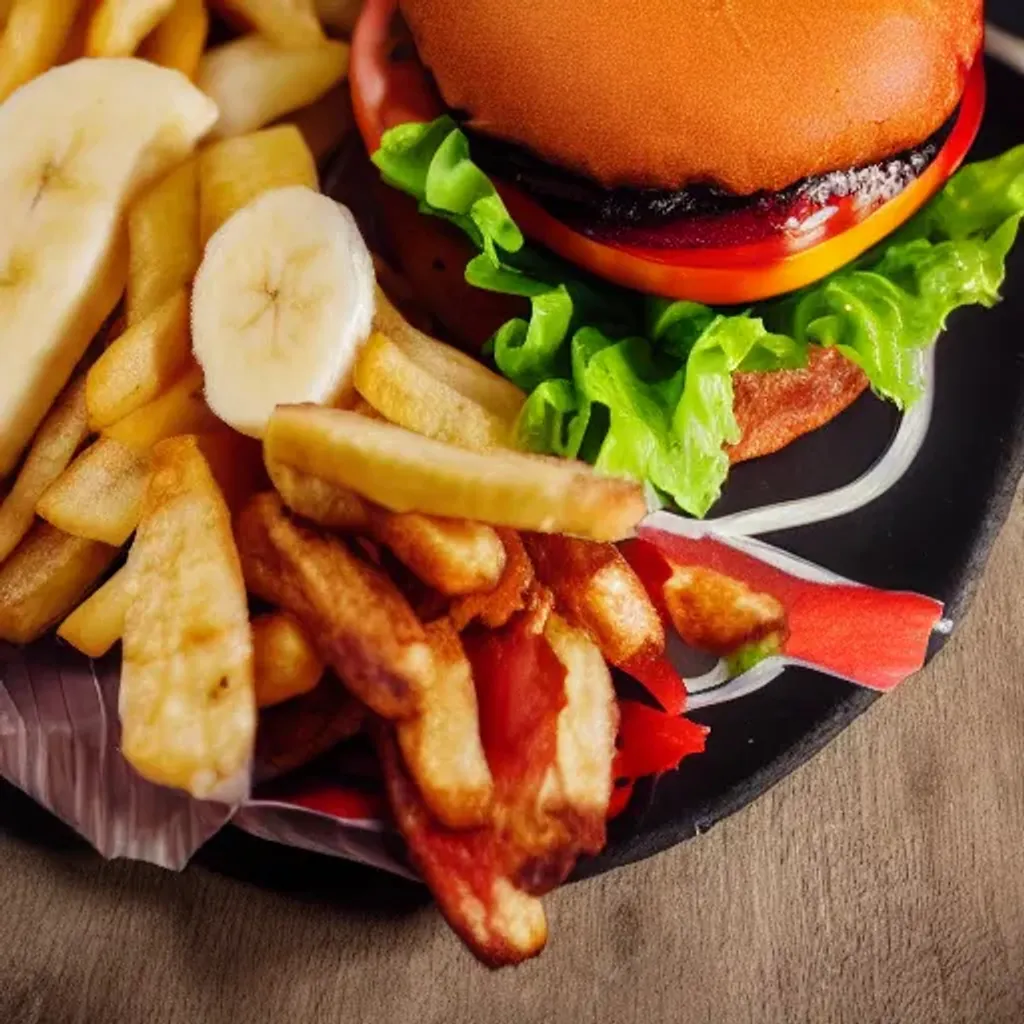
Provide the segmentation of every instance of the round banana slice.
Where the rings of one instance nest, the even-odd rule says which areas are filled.
[[[204,371],[207,403],[218,417],[242,433],[261,438],[271,414],[278,404],[305,403],[332,404],[350,389],[356,353],[370,334],[375,302],[375,282],[371,256],[349,210],[329,198],[302,186],[268,191],[234,215],[211,237],[194,283],[192,307],[193,350]]]

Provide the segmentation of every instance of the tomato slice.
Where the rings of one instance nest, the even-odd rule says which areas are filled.
[[[853,201],[837,204],[835,214],[815,231],[722,248],[658,249],[594,241],[556,218],[521,190],[496,181],[508,209],[525,234],[571,262],[613,282],[638,291],[673,298],[728,305],[756,302],[804,287],[850,263],[902,225],[941,189],[965,158],[979,130],[985,103],[984,63],[979,57],[970,70],[958,118],[947,141],[925,173],[898,195],[868,214]],[[393,27],[398,0],[368,0],[353,39],[351,82],[357,122],[369,151],[377,149],[385,130],[411,120],[431,120],[445,111],[431,78],[408,44],[396,43]]]

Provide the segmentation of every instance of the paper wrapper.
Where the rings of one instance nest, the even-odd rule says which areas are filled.
[[[0,774],[81,834],[106,858],[127,857],[178,870],[217,831],[229,823],[263,839],[363,863],[407,877],[416,877],[402,861],[401,847],[381,814],[380,798],[366,788],[366,777],[347,776],[344,755],[315,774],[306,773],[257,788],[255,796],[234,807],[197,801],[144,781],[122,760],[117,705],[119,657],[116,653],[95,664],[54,638],[23,648],[0,644]],[[944,629],[940,603],[913,595],[895,595],[854,584],[786,552],[747,538],[715,536],[706,525],[662,514],[651,517],[641,532],[644,541],[694,564],[717,569],[764,590],[776,591],[791,610],[794,630],[787,643],[801,646],[764,662],[735,681],[714,679],[715,688],[698,694],[700,707],[738,698],[778,677],[787,663],[807,665],[862,685],[884,690],[922,666],[931,632]],[[862,643],[865,637],[897,635],[899,640],[882,645]],[[854,633],[821,625],[845,621]]]

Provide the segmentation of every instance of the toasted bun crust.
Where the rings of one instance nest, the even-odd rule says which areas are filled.
[[[737,194],[780,189],[806,176],[872,163],[923,141],[951,115],[963,91],[966,72],[982,44],[982,0],[836,0],[824,5],[795,0],[567,0],[544,3],[499,0],[399,0],[423,58],[451,109],[467,111],[475,128],[525,146],[543,158],[605,184],[676,188],[699,182],[715,183]]]

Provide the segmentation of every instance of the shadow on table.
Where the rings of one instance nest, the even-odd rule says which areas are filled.
[[[196,856],[194,864],[234,879],[296,899],[388,916],[403,916],[416,912],[429,904],[430,898],[426,887],[390,874],[355,863],[323,856],[267,842],[228,827],[213,838]],[[0,831],[54,854],[94,856],[88,844],[70,828],[17,789],[0,780]]]

